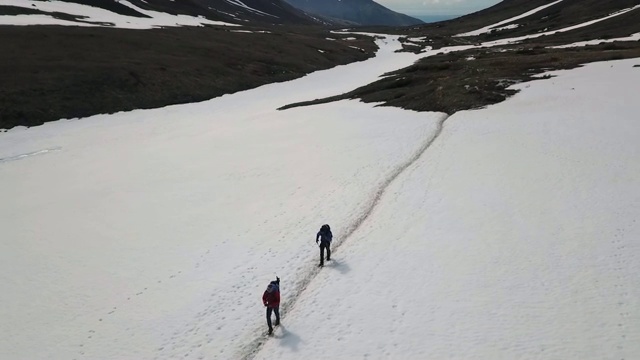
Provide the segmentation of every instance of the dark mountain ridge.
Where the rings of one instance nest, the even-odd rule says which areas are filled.
[[[135,9],[135,7],[142,9],[175,15],[186,15],[205,18],[210,20],[234,23],[274,24],[291,24],[305,25],[320,24],[324,23],[281,0],[182,0],[178,1],[166,0],[131,0],[127,1],[105,0],[60,0],[67,2],[101,8],[120,15],[142,18],[150,17]],[[7,14],[8,8],[0,4],[0,14]],[[83,21],[81,13],[70,13],[67,15],[76,15],[78,21]],[[34,13],[34,8],[22,8],[24,13]],[[12,7],[14,15],[21,7]],[[59,18],[61,14],[53,16]],[[44,13],[40,11],[36,13]]]
[[[285,0],[290,4],[307,12],[318,15],[335,22],[356,25],[405,26],[415,25],[424,23],[423,21],[391,10],[371,0]]]

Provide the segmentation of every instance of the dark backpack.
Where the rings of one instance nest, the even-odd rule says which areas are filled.
[[[332,233],[329,225],[328,224],[324,224],[323,226],[322,224],[320,231],[322,238],[323,241],[327,241],[331,242],[332,240]]]

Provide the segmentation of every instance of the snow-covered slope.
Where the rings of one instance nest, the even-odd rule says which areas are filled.
[[[585,28],[585,31],[579,32],[574,31],[575,40],[583,40],[599,36],[616,37],[623,37],[640,31],[640,0],[601,1],[597,0],[505,0],[490,8],[457,19],[443,25],[443,29],[449,25],[452,30],[456,28],[463,30],[458,32],[457,37],[467,37],[482,38],[483,41],[517,37],[550,35],[571,30]],[[518,9],[531,9],[521,11]],[[479,26],[473,24],[484,24]]]
[[[214,25],[236,25],[231,23],[210,20],[203,17],[197,17],[186,15],[175,15],[162,12],[142,9],[127,1],[120,1],[119,4],[131,9],[132,13],[140,15],[136,16],[122,14],[99,7],[77,3],[61,1],[4,0],[3,5],[36,10],[43,13],[0,16],[0,24],[7,25],[62,25],[85,26],[111,26],[119,28],[144,29],[166,26],[193,26]],[[65,14],[74,16],[67,19],[60,18],[58,14]]]
[[[398,41],[380,41],[381,52],[372,60],[319,72],[293,82],[271,85],[202,103],[95,117],[78,121],[60,121],[29,129],[16,128],[0,135],[0,226],[4,231],[0,247],[1,290],[0,301],[0,359],[124,359],[172,359],[184,356],[229,359],[254,340],[263,327],[263,309],[259,300],[263,285],[277,272],[283,279],[283,289],[292,289],[315,264],[314,230],[323,222],[333,223],[336,231],[342,232],[368,208],[378,188],[418,151],[443,117],[439,114],[422,114],[389,108],[380,110],[357,102],[338,103],[310,109],[275,110],[286,103],[337,94],[374,80],[381,73],[410,64],[417,56],[393,52],[400,47]]]
[[[102,26],[135,29],[147,29],[157,27],[214,25],[236,25],[240,23],[299,24],[303,23],[310,24],[317,21],[279,0],[260,1],[254,0],[196,0],[187,2],[167,0],[98,0],[50,0],[46,1],[30,0],[4,0],[0,5],[0,14],[10,9],[10,15],[0,15],[0,24],[5,25],[62,25],[85,26]]]
[[[443,359],[628,359],[640,357],[640,287],[635,279],[640,267],[640,194],[636,184],[640,183],[638,106],[634,100],[635,89],[640,81],[639,59],[592,64],[580,69],[555,73],[556,78],[520,85],[523,91],[508,101],[479,111],[460,112],[447,120],[441,135],[425,153],[387,188],[374,212],[331,256],[336,260],[316,277],[286,316],[282,335],[267,344],[255,359],[349,359],[360,358]]]
[[[556,0],[556,1],[549,3],[513,17],[509,18],[479,29],[473,31],[455,35],[459,37],[464,36],[476,36],[482,34],[487,33],[493,30],[497,30],[506,28],[505,24],[509,24],[537,13],[547,8],[557,4],[564,0]]]
[[[482,45],[488,46],[492,46],[519,42],[524,40],[538,38],[544,36],[555,35],[553,34],[563,33],[591,26],[600,22],[618,17],[633,11],[640,11],[640,5],[636,5],[636,6],[620,10],[616,12],[603,17],[578,24],[558,29],[515,37],[490,42],[486,42]]]

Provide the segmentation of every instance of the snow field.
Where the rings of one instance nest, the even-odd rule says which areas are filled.
[[[633,282],[638,271],[638,184],[637,107],[633,98],[638,82],[637,60],[595,64],[522,86],[524,91],[503,104],[450,117],[438,137],[442,114],[422,114],[348,101],[276,112],[281,105],[343,93],[375,80],[380,74],[412,64],[419,56],[392,52],[398,48],[397,37],[387,37],[375,59],[319,72],[288,83],[274,84],[204,102],[52,123],[29,129],[14,129],[0,136],[0,223],[4,237],[0,245],[1,295],[0,358],[19,359],[136,359],[333,358],[456,358],[631,359],[640,354],[639,287]],[[283,279],[283,325],[277,337],[264,341],[265,319],[259,296],[276,273]],[[313,236],[322,223],[330,223],[337,238],[334,260],[318,273],[314,268],[318,255]]]
[[[412,155],[435,123],[417,113],[408,122],[405,114],[396,123],[387,120],[405,112],[395,109],[373,110],[370,105],[346,102],[325,106],[323,112],[308,113],[308,109],[291,109],[285,119],[267,115],[245,122],[239,119],[209,124],[207,129],[192,129],[193,134],[148,133],[134,125],[122,125],[123,129],[103,138],[102,128],[77,134],[87,146],[66,143],[60,152],[4,163],[0,175],[6,187],[0,192],[14,207],[2,211],[5,233],[13,242],[4,245],[3,269],[6,276],[20,272],[23,281],[6,289],[2,316],[8,329],[21,338],[10,357],[22,354],[53,358],[69,356],[82,344],[81,354],[90,358],[132,356],[147,358],[158,349],[158,358],[170,358],[209,342],[201,351],[231,349],[264,325],[260,300],[262,285],[277,271],[290,289],[294,275],[318,260],[313,235],[322,221],[336,224],[337,235],[344,220],[354,216],[369,201],[371,189],[402,160]],[[43,342],[45,353],[30,353],[32,338]],[[78,332],[63,342],[70,329],[69,325]],[[59,332],[55,344],[45,342]],[[31,173],[36,162],[40,177]]]
[[[260,298],[267,282],[278,273],[283,279],[283,291],[292,291],[317,262],[317,248],[313,241],[318,227],[325,222],[333,223],[337,244],[351,219],[357,219],[368,209],[377,189],[425,144],[443,115],[412,112],[349,101],[277,112],[276,108],[285,104],[343,92],[415,58],[392,53],[400,45],[393,39],[381,44],[380,56],[371,61],[339,67],[287,83],[275,84],[201,103],[97,116],[79,121],[60,121],[29,129],[17,128],[0,135],[1,225],[5,241],[0,243],[2,277],[0,357],[13,359],[66,358],[171,359],[181,357],[229,359],[244,356],[246,344],[251,344],[266,327]]]
[[[640,178],[637,113],[633,89],[640,79],[640,72],[632,67],[638,60],[591,64],[576,70],[556,72],[556,78],[520,85],[524,90],[506,102],[478,111],[460,112],[447,120],[443,131],[430,148],[389,186],[371,215],[333,256],[336,262],[319,273],[287,316],[284,335],[267,343],[255,359],[351,359],[355,358],[452,359],[631,359],[640,354],[640,290],[635,279],[640,267],[640,247],[635,240],[640,236],[640,194],[637,189]]]

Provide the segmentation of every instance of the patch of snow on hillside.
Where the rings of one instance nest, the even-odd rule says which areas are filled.
[[[493,29],[502,25],[507,24],[520,19],[527,17],[545,9],[552,6],[562,2],[562,0],[558,0],[551,3],[534,9],[517,16],[510,18],[488,26],[482,28],[477,30],[465,33],[454,35],[455,37],[470,36],[475,36],[489,32]]]
[[[245,4],[241,1],[239,0],[224,0],[227,2],[233,5],[238,6],[244,8],[244,9],[259,15],[272,16],[270,17],[278,18],[277,16],[258,10],[251,7]]]
[[[239,25],[218,21],[214,21],[201,17],[196,17],[185,15],[175,15],[142,9],[124,0],[119,0],[120,3],[150,17],[146,18],[122,15],[97,7],[87,5],[54,0],[46,1],[22,0],[3,0],[3,5],[34,9],[50,13],[57,12],[81,17],[79,21],[72,21],[56,19],[49,15],[35,14],[11,16],[0,16],[0,24],[7,25],[39,25],[104,26],[133,29],[149,29],[159,27],[190,26],[216,25],[223,26],[237,26]],[[88,24],[91,22],[99,24]]]
[[[234,14],[222,11],[216,9],[216,11],[222,14],[235,18],[237,18],[237,14]],[[212,9],[211,7],[210,9]]]
[[[78,21],[71,21],[55,18],[51,16],[43,14],[22,14],[20,15],[0,15],[0,25],[24,26],[35,25],[54,25],[77,26],[82,26],[91,27],[102,26],[104,25],[94,24]]]
[[[519,42],[523,40],[529,39],[561,33],[589,26],[593,24],[607,20],[622,15],[640,8],[640,5],[636,5],[636,6],[629,8],[624,9],[604,17],[575,25],[568,27],[550,31],[534,34],[527,35],[518,37],[499,40],[482,43],[482,46],[488,47],[493,46],[504,45]]]
[[[513,24],[506,26],[492,29],[491,32],[496,31],[502,31],[506,30],[515,29],[521,26],[522,25],[516,24]]]
[[[640,41],[640,33],[636,33],[626,37],[617,38],[609,39],[599,39],[587,41],[577,42],[569,44],[549,47],[550,48],[563,48],[580,47],[592,45],[596,45],[604,43],[609,43],[619,41],[623,42],[624,41]]]
[[[268,33],[272,33],[269,31],[259,31],[241,30],[229,30],[229,32],[240,33],[263,33],[261,34]]]

